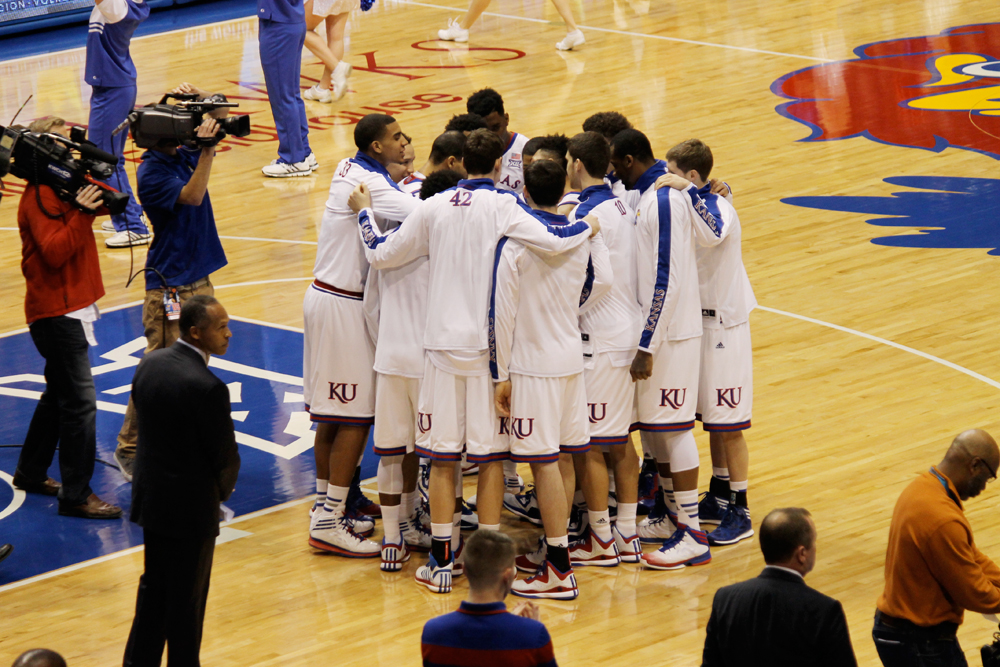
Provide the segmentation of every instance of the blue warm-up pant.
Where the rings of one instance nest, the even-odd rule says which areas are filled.
[[[136,85],[125,87],[108,87],[94,86],[92,90],[88,131],[88,138],[100,149],[118,156],[115,174],[106,181],[109,186],[130,196],[126,211],[122,214],[111,216],[116,231],[128,230],[144,234],[149,233],[141,217],[141,208],[134,196],[125,167],[124,150],[128,134],[127,128],[115,136],[111,136],[116,127],[125,120],[134,107],[137,93]]]
[[[301,97],[300,77],[302,53],[306,30],[304,22],[292,23],[277,22],[266,19],[259,19],[259,44],[260,58],[273,117],[279,140],[278,156],[281,162],[296,163],[304,161],[311,151],[308,140],[308,128],[304,102]]]

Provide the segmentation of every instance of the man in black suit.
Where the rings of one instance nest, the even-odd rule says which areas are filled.
[[[197,667],[216,536],[219,532],[220,501],[228,499],[234,488],[240,463],[232,420],[228,387],[206,367],[211,354],[225,354],[230,337],[227,312],[215,298],[200,294],[183,303],[179,323],[182,337],[170,347],[150,352],[141,361],[134,375],[132,397],[139,420],[138,443],[132,490],[131,520],[144,528],[145,571],[140,579],[135,615],[124,658],[125,667],[159,667],[165,643],[168,647],[168,667]]]
[[[772,667],[809,665],[813,667],[857,667],[843,610],[838,601],[816,591],[805,584],[803,577],[814,568],[816,556],[816,530],[808,510],[799,508],[775,509],[761,523],[759,540],[766,567],[757,578],[718,589],[707,628],[702,667],[738,666],[743,667],[762,666]]]

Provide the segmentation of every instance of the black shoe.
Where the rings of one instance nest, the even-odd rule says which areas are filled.
[[[0,563],[5,559],[11,554],[13,550],[13,546],[10,544],[4,544],[0,546]]]

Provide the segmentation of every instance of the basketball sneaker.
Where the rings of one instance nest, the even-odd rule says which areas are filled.
[[[458,21],[454,19],[449,19],[448,27],[438,31],[438,36],[440,40],[447,41],[453,41],[461,43],[468,42],[468,37],[469,33],[467,29],[462,29]]]
[[[467,531],[473,531],[478,529],[479,525],[479,521],[478,516],[469,504],[463,500],[461,510],[462,514],[460,526],[460,530]]]
[[[424,586],[433,592],[443,594],[451,592],[452,588],[453,562],[449,562],[444,565],[438,565],[432,554],[427,564],[420,566],[417,570],[415,578],[418,583]]]
[[[535,551],[517,556],[515,560],[515,565],[518,570],[534,574],[545,561],[547,553],[547,544],[543,535],[539,538],[538,545]]]
[[[430,532],[431,520],[428,502],[422,500],[416,507],[412,518],[415,523],[423,527],[424,531]]]
[[[572,49],[585,43],[585,38],[583,33],[578,29],[568,33],[560,42],[556,43],[556,48],[561,51],[567,51]]]
[[[331,103],[333,100],[333,94],[331,89],[320,88],[319,83],[317,83],[302,93],[302,98],[307,100],[316,101],[323,103]]]
[[[403,540],[410,551],[421,552],[429,552],[432,542],[432,536],[428,528],[423,525],[417,516],[408,520],[400,522],[400,529]]]
[[[510,477],[505,477],[505,493],[520,494],[524,492],[525,488],[525,484],[523,479],[518,473],[516,476]]]
[[[711,562],[711,554],[707,539],[707,534],[700,530],[696,531],[682,525],[677,531],[678,535],[664,543],[660,550],[642,555],[642,560],[645,566],[649,568],[663,570],[675,570],[690,566],[706,565]]]
[[[659,479],[655,463],[648,459],[644,459],[642,465],[639,480],[639,489],[637,515],[648,515],[653,509],[657,502],[663,502],[659,488]]]
[[[589,513],[585,506],[572,505],[568,527],[568,536],[571,541],[575,541],[583,538],[589,526]]]
[[[468,476],[478,474],[479,470],[479,464],[463,460],[462,465],[462,476]]]
[[[615,492],[609,492],[608,499],[608,505],[609,517],[612,522],[616,521],[617,515],[617,497]]]
[[[374,521],[372,517],[358,513],[357,511],[348,507],[344,515],[351,526],[353,531],[363,537],[369,537],[374,531]]]
[[[719,525],[722,521],[726,513],[726,509],[722,505],[716,495],[710,492],[704,492],[698,506],[699,523],[710,525]]]
[[[387,543],[383,537],[381,548],[381,556],[380,569],[385,572],[396,572],[401,570],[404,564],[410,557],[409,549],[403,540],[398,543]]]
[[[642,551],[641,542],[638,535],[623,536],[615,524],[612,529],[617,549],[622,562],[631,563],[638,563],[641,561]]]
[[[464,550],[465,542],[464,537],[461,537],[458,549],[454,551],[453,560],[453,578],[459,577],[464,575]]]
[[[678,529],[676,522],[670,517],[668,513],[661,517],[649,518],[645,519],[638,524],[637,529],[639,539],[643,543],[657,543],[672,537]]]
[[[318,170],[320,166],[314,152],[310,152],[306,159],[307,164],[314,170]]]
[[[314,170],[307,161],[296,163],[281,162],[275,161],[263,167],[262,172],[265,176],[273,178],[283,178],[309,176]]]
[[[473,511],[477,510],[477,494],[475,494],[471,497],[464,501]]]
[[[352,484],[349,491],[347,499],[347,506],[364,515],[375,518],[381,517],[381,507],[376,503],[365,496],[358,484]]]
[[[365,539],[354,531],[349,520],[344,516],[334,517],[333,512],[321,511],[315,517],[310,528],[309,545],[317,549],[352,558],[368,558],[375,557],[382,551],[377,543]]]
[[[529,522],[535,525],[542,526],[542,519],[538,505],[536,491],[532,485],[523,493],[516,494],[508,492],[504,494],[503,507],[521,519]]]
[[[577,598],[579,594],[577,583],[572,569],[565,573],[559,572],[547,559],[530,578],[517,580],[513,583],[511,592],[519,597],[570,600]]]
[[[730,545],[753,536],[754,532],[748,508],[740,507],[730,504],[718,527],[708,535],[708,543],[712,546]]]
[[[569,545],[569,553],[571,565],[576,566],[616,567],[621,561],[614,536],[608,542],[603,542],[592,530],[588,530],[583,538]]]
[[[333,70],[331,79],[332,89],[331,96],[333,101],[340,100],[346,93],[348,80],[353,70],[353,66],[345,61],[341,60]]]
[[[417,489],[422,499],[425,503],[428,502],[429,496],[429,487],[430,463],[420,463],[418,476]]]

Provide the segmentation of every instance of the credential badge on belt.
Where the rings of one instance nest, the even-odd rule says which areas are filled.
[[[180,315],[181,307],[178,294],[176,288],[165,288],[163,296],[163,300],[166,318],[171,321],[175,321],[179,319]]]

